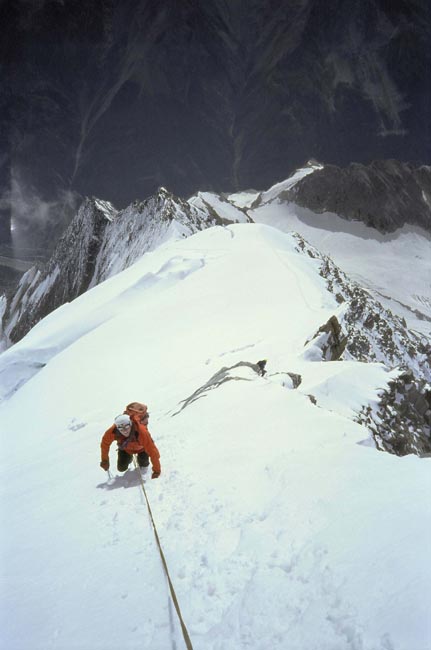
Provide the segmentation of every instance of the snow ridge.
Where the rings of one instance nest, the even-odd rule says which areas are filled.
[[[0,356],[0,417],[6,452],[0,460],[1,488],[5,522],[3,547],[5,600],[0,627],[7,650],[75,647],[78,637],[82,647],[116,650],[126,643],[131,649],[164,650],[177,641],[151,527],[144,517],[138,477],[130,471],[107,482],[102,476],[97,457],[101,434],[130,399],[143,399],[151,405],[151,431],[162,453],[162,476],[147,485],[157,527],[195,650],[286,650],[424,650],[431,635],[429,612],[429,518],[431,393],[429,343],[302,236],[249,222],[258,197],[252,192],[226,198],[206,193],[185,203],[161,189],[157,195],[119,212],[99,199],[87,200],[47,268],[31,269],[10,304],[8,332],[18,337],[35,318],[41,319],[22,339]],[[301,174],[268,197],[271,204],[311,174]],[[31,428],[17,427],[17,413],[31,413]],[[137,602],[143,605],[136,622],[129,617]],[[22,479],[23,460],[30,489]],[[130,569],[124,581],[124,557]],[[227,226],[229,217],[242,223]]]
[[[388,371],[383,364],[349,359],[331,361],[332,335],[347,336],[343,315],[349,308],[347,278],[327,289],[338,270],[331,265],[324,278],[325,260],[294,235],[253,223],[206,229],[182,240],[168,241],[127,268],[44,318],[27,336],[0,357],[0,363],[29,360],[32,351],[51,355],[44,366],[0,404],[3,441],[8,450],[0,460],[4,528],[2,538],[4,605],[1,612],[2,639],[8,650],[77,647],[88,648],[166,650],[177,635],[169,623],[169,602],[159,558],[135,472],[115,473],[115,450],[110,451],[114,481],[109,484],[98,464],[100,437],[129,400],[143,399],[151,406],[150,430],[162,454],[162,474],[157,481],[148,480],[146,487],[162,545],[193,646],[198,650],[286,650],[423,650],[431,632],[428,603],[430,576],[429,549],[429,459],[380,453],[357,415],[365,404],[374,408],[398,371]],[[31,427],[17,426],[17,413],[30,413]],[[330,320],[334,327],[320,334],[313,344],[313,334]],[[345,303],[335,298],[343,290]]]

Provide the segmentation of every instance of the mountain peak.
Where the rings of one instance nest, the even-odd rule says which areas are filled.
[[[17,342],[42,318],[61,305],[72,300],[94,286],[130,266],[146,252],[171,239],[183,238],[216,223],[221,223],[220,217],[205,205],[195,206],[175,196],[164,187],[160,187],[157,193],[144,200],[136,200],[123,210],[117,210],[110,202],[94,197],[86,197],[56,247],[48,262],[34,267],[24,275],[14,295],[8,300],[7,307],[3,306],[3,336],[6,342]]]
[[[118,212],[112,203],[108,201],[102,200],[96,197],[86,197],[84,200],[83,205],[89,208],[91,207],[98,214],[102,214],[107,220],[111,221],[115,218]]]

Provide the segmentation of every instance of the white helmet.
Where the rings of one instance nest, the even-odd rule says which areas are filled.
[[[118,430],[124,435],[128,436],[130,432],[131,425],[132,423],[130,417],[126,414],[120,414],[122,415],[118,415],[115,419],[114,422]]]

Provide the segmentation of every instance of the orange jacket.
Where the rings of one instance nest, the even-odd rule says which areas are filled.
[[[101,457],[102,461],[109,460],[109,451],[111,444],[115,441],[122,443],[126,443],[122,449],[131,455],[145,451],[149,456],[151,460],[153,471],[161,473],[160,458],[160,454],[146,426],[134,420],[132,429],[128,439],[122,436],[118,431],[114,423],[104,434],[101,441]]]

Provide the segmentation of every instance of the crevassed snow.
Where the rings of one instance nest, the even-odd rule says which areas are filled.
[[[161,452],[162,476],[156,481],[147,480],[146,488],[181,609],[195,650],[286,650],[429,650],[431,637],[429,609],[430,460],[382,454],[369,445],[368,432],[351,418],[361,403],[375,401],[389,376],[381,364],[306,361],[302,356],[304,340],[339,307],[318,275],[315,260],[296,252],[294,238],[263,225],[242,224],[224,228],[212,228],[179,242],[168,243],[40,322],[25,339],[0,357],[5,374],[13,367],[13,351],[24,356],[48,350],[47,365],[0,406],[1,433],[5,452],[0,460],[2,511],[2,574],[1,647],[8,650],[168,649],[184,647],[136,473],[130,470],[109,483],[98,465],[100,436],[129,400],[140,400],[150,404],[150,430]],[[265,378],[240,370],[236,379],[211,389],[178,413],[180,404],[222,367],[268,359]],[[297,391],[280,384],[279,372],[299,372],[304,380]],[[115,450],[110,451],[115,475]]]

